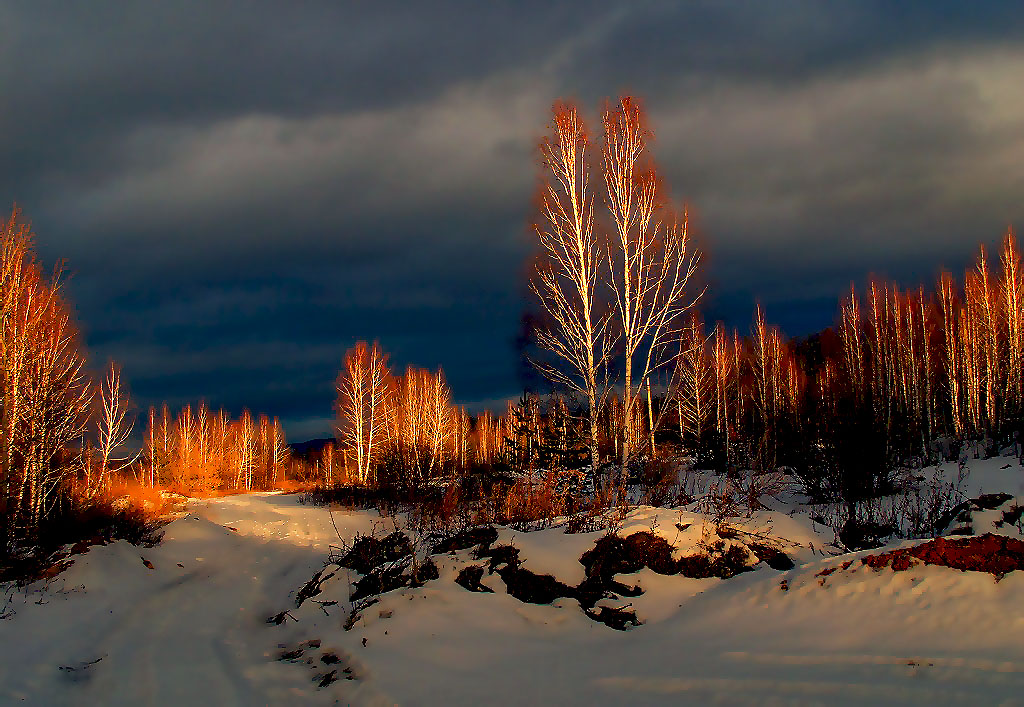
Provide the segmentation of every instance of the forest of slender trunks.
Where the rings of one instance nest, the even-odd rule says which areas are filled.
[[[810,502],[848,505],[894,492],[899,469],[957,459],[967,452],[986,456],[1020,446],[1024,382],[1024,276],[1014,233],[1008,231],[995,259],[984,248],[961,279],[943,272],[933,287],[903,288],[879,281],[841,295],[835,326],[814,335],[788,341],[758,306],[749,331],[704,323],[699,308],[702,291],[695,285],[700,257],[688,240],[686,210],[673,210],[647,147],[652,136],[638,102],[625,98],[604,110],[598,149],[574,106],[557,103],[549,136],[541,143],[542,182],[534,228],[538,243],[529,284],[539,307],[528,357],[550,382],[546,390],[527,391],[498,415],[455,405],[443,372],[410,367],[396,376],[381,345],[360,342],[346,353],[336,383],[336,439],[301,454],[292,454],[279,419],[242,410],[235,418],[200,401],[175,412],[152,406],[137,427],[116,364],[94,376],[65,298],[61,270],[46,271],[35,254],[32,233],[16,209],[0,225],[0,522],[4,553],[36,542],[48,524],[101,501],[125,484],[193,493],[281,488],[291,483],[325,487],[394,488],[409,493],[475,488],[479,498],[498,487],[513,488],[524,475],[568,475],[567,493],[594,496],[691,465],[735,478],[781,473],[797,481]],[[600,200],[591,186],[590,172],[601,174]]]

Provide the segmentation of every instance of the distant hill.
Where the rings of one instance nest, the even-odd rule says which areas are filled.
[[[319,454],[327,445],[336,441],[334,438],[319,438],[311,440],[289,444],[292,456],[308,460],[313,457]]]

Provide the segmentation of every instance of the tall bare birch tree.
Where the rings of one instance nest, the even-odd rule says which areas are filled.
[[[271,439],[269,471],[269,478],[268,482],[270,488],[277,488],[284,479],[285,472],[290,458],[290,453],[283,427],[279,418],[275,416],[271,424]]]
[[[108,487],[112,475],[121,471],[133,464],[139,455],[137,454],[116,458],[114,453],[126,444],[134,428],[134,419],[129,417],[129,400],[121,384],[121,373],[119,367],[111,361],[108,367],[99,392],[100,404],[100,415],[97,425],[98,450],[100,458],[100,465],[96,477],[90,480],[87,493],[91,496]]]
[[[590,172],[587,156],[590,139],[586,126],[577,109],[567,103],[555,103],[551,134],[541,144],[541,153],[546,172],[541,191],[541,222],[535,225],[542,251],[529,287],[537,295],[548,316],[547,325],[538,332],[538,344],[555,355],[561,365],[537,364],[546,377],[587,399],[588,427],[591,467],[596,469],[598,462],[598,420],[607,389],[606,380],[601,380],[600,371],[608,360],[607,316],[599,314],[596,292],[602,259],[601,248],[594,234],[594,198],[590,188]]]
[[[559,102],[553,109],[552,134],[544,139],[540,147],[545,171],[540,198],[540,221],[534,228],[542,248],[530,285],[548,316],[546,325],[537,332],[537,344],[560,361],[554,365],[542,362],[536,364],[549,379],[587,400],[590,466],[596,470],[598,463],[598,419],[607,389],[606,380],[601,380],[600,371],[607,361],[608,348],[607,329],[608,317],[598,312],[596,291],[603,254],[594,232],[594,198],[590,188],[587,154],[589,134],[576,106]]]
[[[956,300],[954,279],[947,271],[940,276],[937,289],[943,337],[941,355],[942,372],[945,382],[946,401],[948,406],[950,430],[956,439],[962,437],[964,423],[961,407],[961,385],[963,368],[960,348],[961,328],[960,307]]]
[[[257,436],[251,413],[248,409],[244,409],[240,419],[235,425],[234,442],[234,450],[233,454],[235,475],[234,482],[236,488],[251,490],[253,486],[253,474],[256,461],[257,447]]]
[[[684,443],[691,445],[699,445],[704,441],[705,433],[715,412],[716,380],[716,364],[710,359],[703,320],[695,311],[688,319],[682,331],[679,342],[680,352],[675,369],[678,388],[676,395],[680,420],[680,427]]]
[[[1021,413],[1022,393],[1024,393],[1024,275],[1021,270],[1020,256],[1013,231],[1009,230],[1004,239],[1000,258],[1003,271],[1003,275],[1000,287],[1000,296],[1003,313],[1003,329],[1006,343],[1004,410],[1008,417],[1019,418]]]
[[[686,212],[677,220],[667,213],[659,178],[646,147],[653,136],[647,125],[644,113],[638,102],[628,96],[622,98],[617,106],[606,109],[603,115],[604,140],[602,154],[602,164],[612,228],[608,241],[608,280],[615,305],[616,323],[623,347],[623,411],[624,429],[621,459],[625,465],[633,453],[634,411],[639,391],[657,370],[676,358],[667,345],[678,336],[680,317],[695,304],[701,293],[693,293],[689,287],[697,269],[700,255],[690,249]]]

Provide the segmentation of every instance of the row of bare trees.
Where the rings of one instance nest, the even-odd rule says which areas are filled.
[[[119,369],[112,362],[100,382],[93,381],[86,368],[86,354],[63,292],[62,267],[46,272],[35,253],[32,231],[15,207],[8,219],[0,222],[0,530],[4,552],[36,537],[42,525],[71,502],[90,501],[109,487],[111,477],[134,460],[120,455],[132,430],[127,397],[121,386]]]
[[[343,467],[338,471],[359,484],[377,484],[380,472],[389,475],[388,481],[412,487],[418,487],[465,467],[469,460],[471,424],[465,410],[452,404],[450,390],[441,371],[434,372],[409,366],[403,375],[395,377],[389,370],[386,355],[376,343],[359,342],[347,354],[336,384],[337,394],[336,410],[338,418],[337,429],[343,455]]]
[[[67,303],[63,298],[60,268],[47,274],[35,255],[33,237],[28,225],[20,221],[16,208],[8,220],[0,222],[0,371],[2,390],[0,401],[0,476],[3,532],[8,547],[20,539],[31,537],[54,503],[64,481],[77,472],[80,459],[71,450],[86,430],[93,390],[85,372],[85,359]]]
[[[195,492],[220,488],[275,488],[284,477],[289,455],[279,420],[261,416],[256,420],[247,412],[234,422],[222,411],[213,414],[205,405],[184,408],[173,420],[166,405],[159,414],[151,408],[142,452],[131,452],[134,419],[119,368],[112,362],[101,377],[93,378],[87,368],[87,357],[63,291],[62,268],[46,271],[35,254],[33,233],[15,208],[8,219],[0,222],[0,531],[5,554],[25,543],[36,543],[47,524],[98,503],[114,485],[134,476],[149,486],[164,485]]]
[[[280,421],[262,414],[255,419],[247,409],[235,421],[223,410],[211,411],[203,402],[196,407],[186,406],[173,417],[166,403],[158,412],[153,406],[149,409],[144,451],[135,470],[147,486],[165,486],[193,493],[222,489],[265,490],[277,488],[284,479],[290,460],[290,453]]]
[[[678,342],[685,314],[701,295],[692,288],[700,257],[689,244],[686,211],[674,212],[648,148],[653,137],[640,104],[632,97],[625,97],[602,112],[602,134],[599,148],[591,150],[592,137],[576,106],[562,102],[554,106],[551,134],[540,145],[544,171],[539,199],[540,215],[534,227],[540,247],[530,285],[544,313],[537,334],[537,343],[543,354],[535,364],[556,385],[585,401],[591,467],[599,465],[599,420],[611,390],[621,391],[623,427],[615,448],[624,465],[642,448],[635,424],[645,388],[679,357],[672,345]],[[589,176],[598,170],[603,178],[602,209],[595,209],[596,193]]]
[[[653,432],[659,420],[649,396],[646,406],[632,405],[632,421],[625,420],[626,403],[616,391],[608,393],[591,426],[587,408],[564,396],[541,397],[527,392],[517,401],[508,401],[504,414],[496,415],[486,410],[472,418],[463,407],[452,405],[450,392],[442,371],[432,372],[410,366],[398,377],[388,369],[388,357],[377,343],[360,342],[347,352],[336,383],[337,445],[330,445],[311,460],[310,479],[326,484],[391,485],[416,489],[474,471],[493,472],[564,469],[582,469],[592,460],[590,442],[596,437],[600,456],[618,455],[629,428],[634,445],[649,441],[653,446]]]
[[[652,135],[638,102],[627,96],[602,112],[600,142],[593,150],[591,134],[575,105],[555,104],[550,135],[540,143],[543,168],[536,233],[540,249],[529,284],[544,312],[537,331],[538,369],[571,398],[579,401],[592,467],[609,448],[623,465],[650,451],[672,426],[685,447],[721,468],[797,468],[822,494],[849,497],[879,492],[891,481],[891,470],[913,458],[927,460],[967,439],[983,443],[990,451],[1017,439],[1024,405],[1024,283],[1016,241],[1010,233],[1004,241],[995,272],[984,249],[960,284],[947,272],[933,293],[874,282],[860,297],[854,290],[842,301],[837,326],[805,341],[790,342],[757,311],[748,337],[718,324],[709,331],[694,306],[701,294],[693,284],[699,257],[688,244],[686,212],[675,218],[649,151]],[[595,188],[590,175],[601,173],[601,188]]]
[[[814,494],[847,499],[883,492],[891,484],[893,470],[909,461],[933,461],[973,442],[978,453],[992,453],[1019,442],[1024,402],[1024,283],[1016,239],[1011,231],[1002,242],[998,269],[994,269],[984,248],[960,281],[944,272],[931,293],[922,286],[907,292],[892,284],[874,282],[860,295],[853,289],[841,302],[837,326],[800,342],[789,341],[757,311],[749,338],[718,324],[709,334],[698,315],[691,316],[683,337],[674,393],[680,436],[690,449],[701,450],[720,465],[769,469],[788,465],[806,478]]]

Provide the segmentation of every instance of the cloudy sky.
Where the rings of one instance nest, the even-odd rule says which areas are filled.
[[[475,3],[249,2],[80,3],[0,0],[0,204],[18,203],[34,226],[43,256],[69,262],[72,295],[94,361],[120,360],[138,403],[205,400],[236,412],[244,406],[282,416],[291,440],[329,434],[335,375],[344,351],[357,339],[379,339],[396,365],[444,366],[456,400],[476,409],[517,394],[516,339],[523,302],[523,261],[531,247],[527,227],[537,175],[536,147],[556,98],[576,98],[595,120],[601,100],[627,92],[643,97],[657,137],[653,150],[677,200],[689,203],[707,255],[708,317],[747,327],[755,299],[793,336],[830,324],[838,292],[873,272],[911,283],[932,281],[940,266],[963,269],[979,242],[996,242],[1009,224],[1024,225],[1024,13],[1012,3],[906,2]]]

